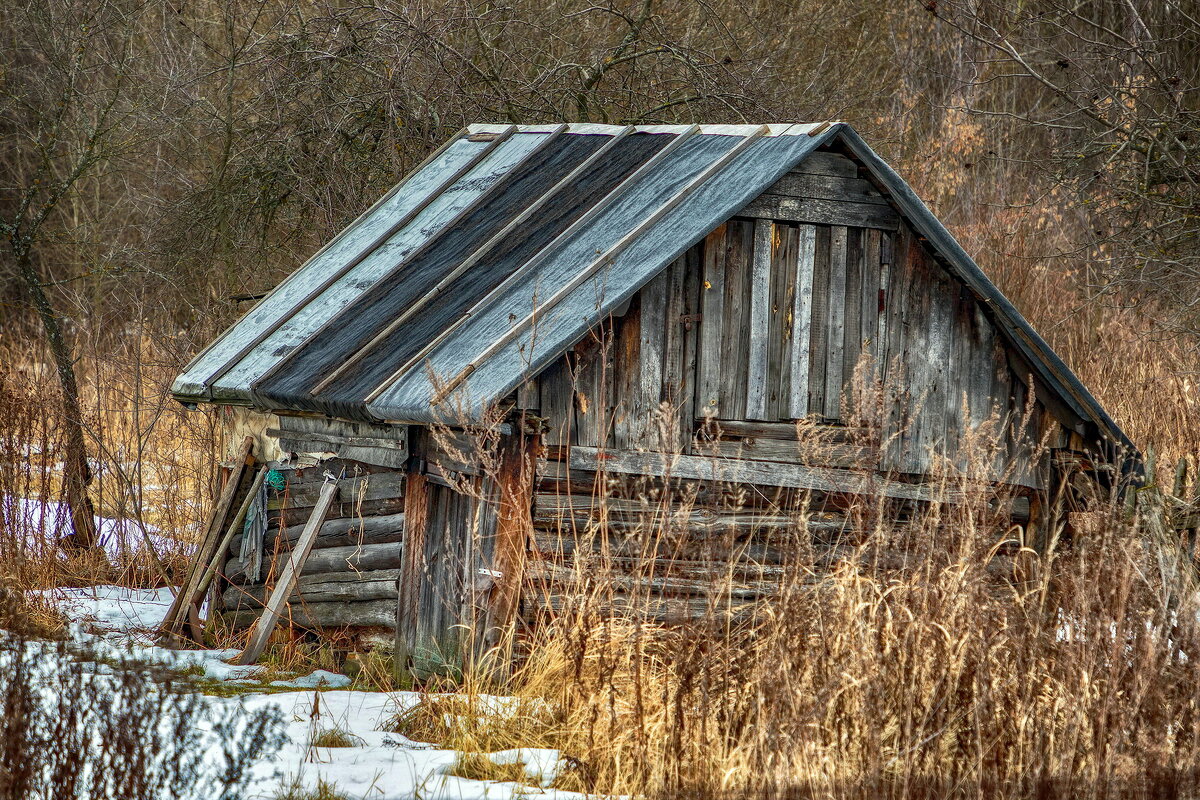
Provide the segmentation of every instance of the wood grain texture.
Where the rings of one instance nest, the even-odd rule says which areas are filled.
[[[771,270],[774,247],[774,226],[772,222],[760,219],[754,222],[752,252],[748,260],[750,268],[748,278],[749,297],[746,318],[747,334],[746,377],[746,418],[758,420],[772,419],[769,410],[769,372],[771,336]]]
[[[723,224],[705,238],[703,250],[703,280],[700,303],[700,339],[697,363],[698,379],[696,405],[696,417],[721,416],[721,394],[722,372],[720,355],[725,321],[724,300],[725,294],[727,225]]]
[[[826,323],[826,336],[824,401],[822,413],[826,419],[839,419],[841,415],[841,394],[844,381],[843,362],[846,329],[848,234],[847,228],[843,226],[834,226],[830,228],[829,275]]]

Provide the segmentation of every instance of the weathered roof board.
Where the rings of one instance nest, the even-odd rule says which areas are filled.
[[[847,125],[615,126],[573,124],[541,126],[475,125],[461,132],[199,355],[176,381],[172,391],[180,400],[246,403],[269,409],[313,411],[347,418],[426,422],[479,421],[486,409],[543,368],[692,245],[735,214],[822,145],[837,140],[856,157],[952,272],[985,302],[1005,336],[1062,404],[1114,442],[1135,448],[1074,375],[991,282],[912,191]]]

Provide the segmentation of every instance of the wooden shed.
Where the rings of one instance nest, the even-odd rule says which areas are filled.
[[[945,499],[945,475],[958,471],[992,486],[1015,522],[1045,532],[1069,472],[1117,460],[1133,446],[1080,382],[907,186],[849,126],[825,123],[751,126],[473,125],[454,137],[195,358],[172,387],[180,402],[222,405],[235,442],[251,436],[255,456],[274,471],[260,490],[264,523],[248,523],[229,548],[222,596],[235,616],[262,599],[272,562],[299,536],[325,475],[338,480],[340,496],[326,517],[291,604],[293,623],[315,627],[396,628],[402,660],[418,671],[453,665],[504,640],[517,622],[554,603],[554,597],[530,591],[530,577],[569,569],[581,529],[594,529],[601,497],[619,480],[650,479],[699,487],[749,485],[769,499],[745,515],[733,508],[685,514],[681,536],[703,539],[719,528],[744,545],[728,556],[756,563],[769,556],[753,542],[764,526],[795,524],[769,505],[780,490],[806,491],[822,498],[868,494],[914,504]],[[985,466],[969,464],[964,442],[990,424],[1000,437]],[[688,589],[683,583],[663,589],[662,618],[686,618]],[[827,446],[806,450],[799,441],[811,434]],[[828,528],[847,525],[832,512],[820,518]],[[689,558],[685,540],[673,557]]]

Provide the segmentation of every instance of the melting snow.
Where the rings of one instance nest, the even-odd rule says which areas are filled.
[[[336,689],[350,684],[348,677],[319,669],[308,676],[272,683],[270,692],[242,694],[236,697],[202,696],[212,706],[239,706],[248,712],[268,706],[278,707],[284,715],[287,743],[271,760],[255,766],[247,798],[274,798],[282,789],[296,783],[312,789],[320,779],[333,784],[341,794],[373,800],[471,800],[539,797],[551,800],[582,797],[576,794],[547,789],[564,763],[558,750],[527,748],[484,754],[497,764],[522,763],[530,785],[465,779],[448,775],[460,754],[378,729],[394,715],[419,703],[419,695],[409,692],[382,693]],[[254,683],[263,667],[239,667],[226,663],[237,651],[205,650],[175,651],[154,646],[152,635],[172,601],[171,591],[99,586],[80,589],[58,589],[47,593],[72,620],[71,635],[96,653],[97,658],[125,656],[180,669],[199,667],[207,679],[238,684]],[[332,727],[351,735],[359,746],[340,748],[310,747],[313,736]],[[510,706],[510,698],[487,698],[499,709]],[[96,675],[111,671],[105,664],[97,664]],[[298,691],[278,691],[293,686]]]

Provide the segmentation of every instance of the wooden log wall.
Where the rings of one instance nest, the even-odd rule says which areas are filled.
[[[281,491],[268,488],[267,529],[263,537],[261,576],[246,576],[246,565],[241,559],[243,535],[234,536],[226,554],[221,592],[222,610],[234,627],[248,627],[261,612],[262,604],[311,513],[327,470],[340,478],[339,493],[305,563],[283,622],[301,628],[369,630],[395,628],[397,581],[402,560],[404,532],[404,474],[394,469],[336,457],[305,469],[275,465],[287,483]]]
[[[715,454],[695,438],[707,419],[725,423],[787,423],[807,417],[825,425],[867,429],[857,440],[860,467],[917,476],[939,473],[945,465],[967,468],[965,441],[994,415],[1001,440],[985,478],[1044,490],[1048,476],[1045,459],[1035,462],[1036,444],[1064,441],[1070,432],[1068,416],[1047,408],[1048,394],[1035,387],[1035,402],[1029,403],[1029,368],[1016,360],[975,296],[950,276],[847,156],[820,152],[650,281],[615,317],[520,391],[516,402],[548,419],[547,444],[617,450]],[[738,443],[717,445],[716,456],[792,454],[771,442],[779,437],[715,437]],[[846,466],[845,452],[824,463]]]

